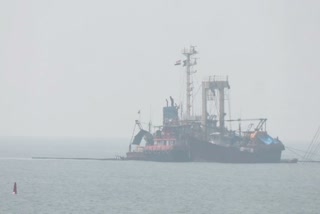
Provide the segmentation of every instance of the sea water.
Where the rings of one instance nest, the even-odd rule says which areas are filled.
[[[289,213],[319,213],[320,205],[318,197],[320,193],[320,164],[312,163],[282,164],[232,164],[210,163],[166,163],[135,161],[105,161],[83,160],[50,160],[32,159],[32,157],[84,157],[99,158],[112,157],[116,155],[124,155],[128,147],[127,140],[77,139],[20,139],[2,138],[0,142],[0,214],[65,213],[151,213],[260,213]],[[14,181],[18,183],[18,195],[12,195]]]

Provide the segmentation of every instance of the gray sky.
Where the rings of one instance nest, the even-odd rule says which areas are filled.
[[[163,104],[170,95],[179,100],[182,92],[183,67],[172,66],[175,61],[182,58],[181,49],[192,44],[198,47],[199,57],[195,82],[199,82],[207,75],[229,75],[231,87],[231,109],[233,118],[267,117],[269,133],[285,141],[311,141],[313,135],[320,124],[320,70],[320,1],[287,0],[261,1],[246,0],[242,1],[199,1],[181,0],[159,1],[139,0],[135,1],[71,0],[59,0],[55,1],[43,0],[12,0],[0,2],[0,136],[63,136],[86,137],[112,137],[130,138],[138,110],[141,109],[142,120],[148,121],[151,116],[154,124],[161,124]]]

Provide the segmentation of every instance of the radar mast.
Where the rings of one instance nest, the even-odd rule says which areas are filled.
[[[191,110],[192,106],[191,101],[192,92],[193,88],[191,78],[190,78],[192,74],[196,73],[196,71],[191,69],[193,66],[197,64],[196,58],[191,58],[191,56],[196,54],[198,53],[195,49],[196,46],[190,46],[190,48],[189,49],[185,48],[182,50],[182,54],[186,56],[186,60],[183,61],[183,66],[187,67],[186,68],[186,119],[190,119],[191,114]]]

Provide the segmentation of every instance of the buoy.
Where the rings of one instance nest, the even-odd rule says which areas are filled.
[[[17,185],[15,181],[13,189],[13,194],[16,195],[17,193]]]

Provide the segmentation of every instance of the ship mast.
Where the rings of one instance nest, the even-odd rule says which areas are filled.
[[[202,82],[202,124],[204,132],[204,139],[207,139],[207,109],[207,94],[209,90],[216,94],[215,91],[219,91],[219,127],[220,135],[223,136],[225,128],[224,125],[225,125],[225,121],[224,117],[225,117],[224,103],[225,99],[224,97],[225,93],[224,90],[226,89],[230,89],[230,86],[228,80],[228,75],[227,77],[219,76],[211,76],[206,80]]]
[[[199,53],[195,50],[195,46],[190,46],[190,48],[188,49],[184,48],[182,52],[182,54],[186,56],[186,60],[183,61],[183,66],[187,67],[186,68],[186,103],[186,118],[189,119],[190,119],[191,111],[191,106],[192,108],[191,102],[192,88],[191,77],[190,79],[191,74],[195,73],[197,71],[191,70],[192,65],[193,66],[196,65],[196,60],[195,58],[193,62],[191,62],[191,56],[196,54]]]

